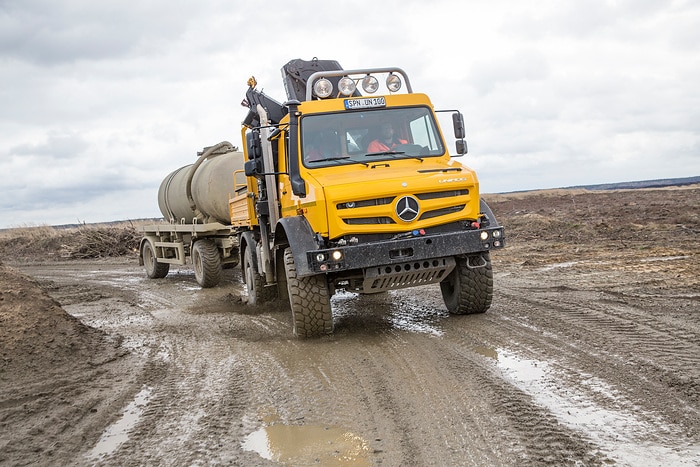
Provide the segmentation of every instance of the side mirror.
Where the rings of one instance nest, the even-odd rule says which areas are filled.
[[[262,157],[262,146],[260,138],[260,134],[259,130],[254,130],[246,133],[246,142],[248,150],[248,159],[253,160]]]
[[[457,154],[462,155],[466,154],[468,151],[467,144],[465,140],[463,139],[459,139],[455,142],[456,148],[456,150]]]
[[[247,177],[254,176],[259,175],[257,174],[261,172],[257,169],[259,169],[259,165],[258,163],[259,159],[254,159],[256,160],[250,160],[245,162],[244,165],[244,170],[245,174]]]
[[[463,116],[460,112],[456,112],[452,114],[453,125],[455,138],[459,140],[464,139],[466,135],[464,121]]]

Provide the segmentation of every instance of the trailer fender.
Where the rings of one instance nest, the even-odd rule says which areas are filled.
[[[275,246],[288,245],[292,250],[298,278],[317,274],[309,268],[306,252],[319,249],[319,245],[316,240],[316,235],[306,218],[302,216],[296,216],[292,217],[285,217],[280,219],[275,230]]]

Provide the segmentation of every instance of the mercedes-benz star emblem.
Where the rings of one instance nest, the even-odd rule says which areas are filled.
[[[397,201],[396,208],[396,212],[399,218],[405,222],[409,222],[415,220],[418,216],[420,210],[418,202],[416,199],[410,196],[404,196]]]

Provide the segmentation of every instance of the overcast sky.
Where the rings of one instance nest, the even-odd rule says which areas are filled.
[[[173,170],[194,161],[198,149],[226,140],[240,146],[240,123],[246,114],[241,105],[248,77],[254,75],[263,91],[280,102],[286,101],[280,67],[294,58],[338,60],[345,69],[396,66],[408,72],[414,91],[427,93],[437,108],[459,109],[465,114],[469,154],[460,160],[477,170],[483,193],[700,175],[700,3],[695,0],[480,1],[460,0],[317,2],[312,1],[136,0],[0,0],[0,228],[159,217],[157,190],[162,179]]]

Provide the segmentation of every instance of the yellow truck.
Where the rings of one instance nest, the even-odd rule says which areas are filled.
[[[183,264],[190,255],[197,280],[203,287],[217,285],[223,267],[240,264],[251,304],[277,299],[290,303],[294,335],[301,337],[314,337],[334,332],[331,298],[338,289],[366,295],[439,282],[447,310],[453,314],[483,313],[490,307],[494,290],[490,251],[505,247],[504,230],[480,195],[476,173],[453,158],[467,153],[462,113],[450,110],[455,141],[454,156],[450,154],[429,96],[413,91],[407,74],[399,67],[343,70],[335,60],[292,60],[281,69],[288,99],[282,104],[259,91],[254,78],[249,79],[244,105],[249,109],[241,127],[242,153],[225,142],[204,150],[195,164],[171,173],[160,187],[159,203],[167,223],[144,227],[140,257],[149,277],[165,277],[170,263]]]

